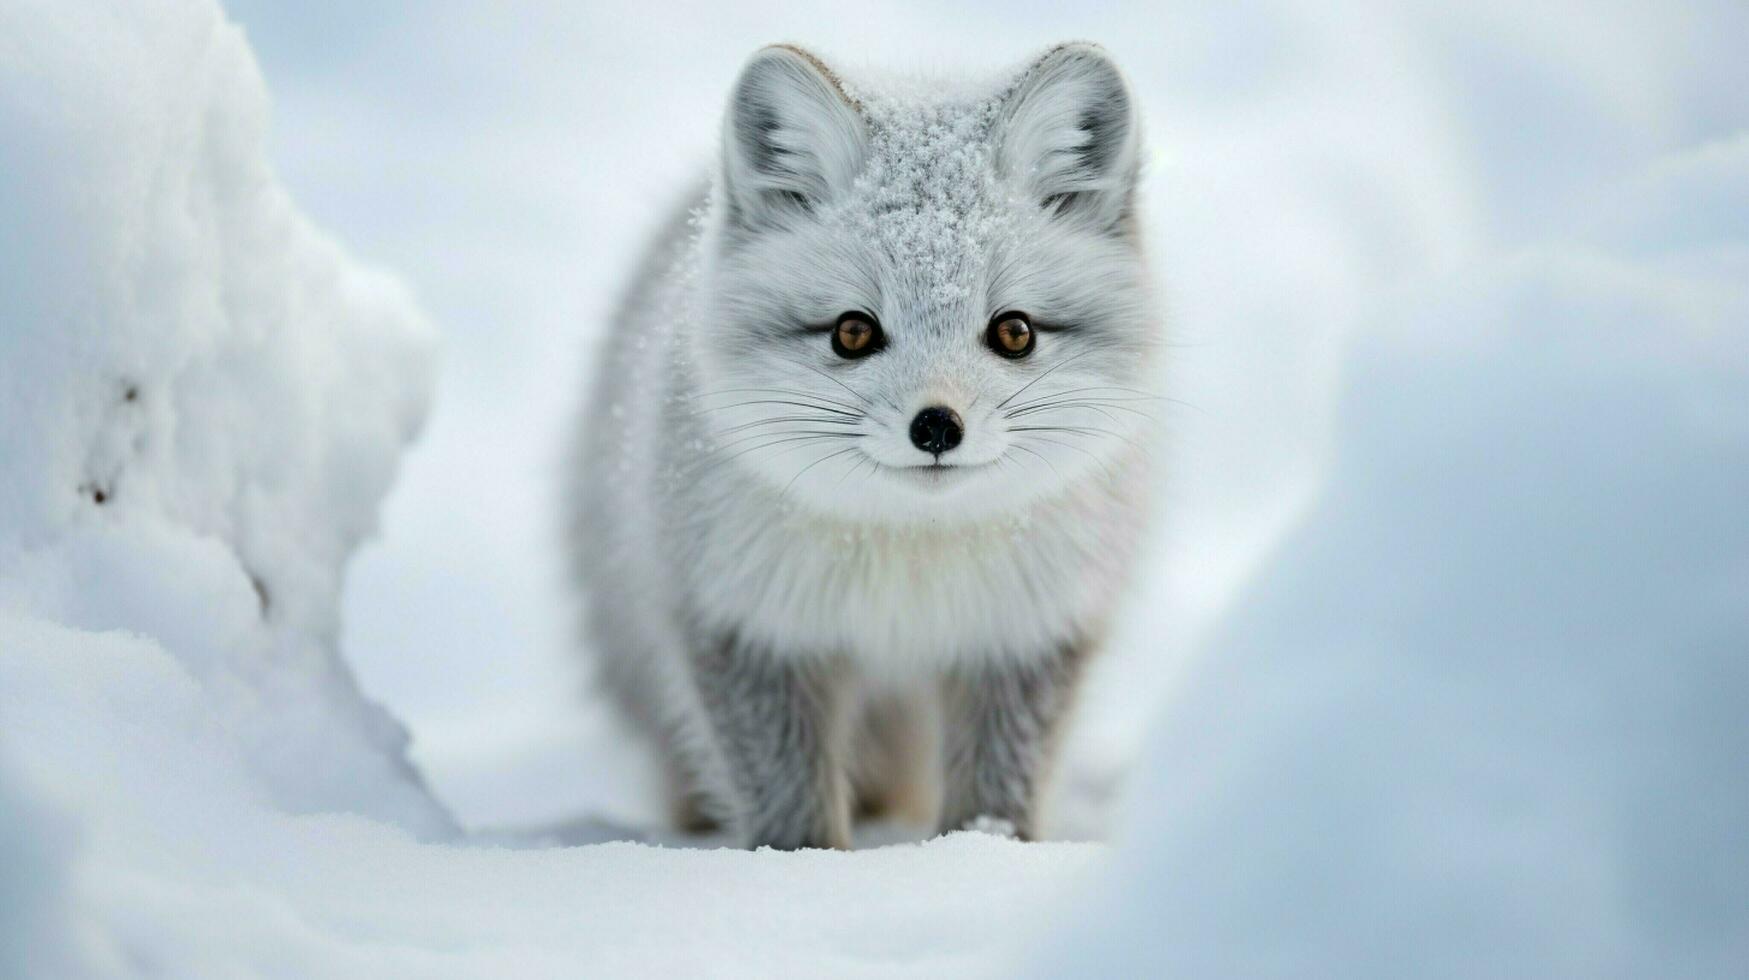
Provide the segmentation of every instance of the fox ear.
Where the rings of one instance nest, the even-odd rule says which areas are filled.
[[[1101,48],[1084,42],[1054,47],[1023,72],[998,118],[997,159],[1000,171],[1019,182],[1040,206],[1068,219],[1086,222],[1103,231],[1120,230],[1131,211],[1139,167],[1139,128],[1130,91],[1120,71]]]
[[[849,188],[864,161],[866,138],[863,120],[829,69],[813,55],[790,45],[773,45],[758,51],[744,68],[731,95],[724,132],[722,178],[731,220],[746,227],[779,224],[811,211]]]

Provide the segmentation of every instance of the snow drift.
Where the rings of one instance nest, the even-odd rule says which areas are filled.
[[[90,5],[7,3],[0,11],[0,262],[0,607],[11,624],[3,648],[14,659],[53,645],[70,662],[99,647],[25,631],[23,623],[48,620],[89,635],[119,629],[147,638],[202,684],[278,802],[292,809],[346,809],[393,819],[429,834],[447,825],[400,757],[402,736],[392,719],[359,699],[337,654],[337,598],[344,561],[373,525],[399,454],[424,417],[432,366],[432,332],[393,282],[361,269],[299,215],[264,162],[265,91],[242,37],[210,3],[190,2]]]
[[[1331,483],[1171,698],[1134,802],[1124,876],[1088,930],[1054,961],[1061,971],[1198,976],[1738,976],[1749,961],[1749,725],[1749,196],[1749,136],[1675,153],[1605,191],[1612,207],[1567,237],[1459,268],[1363,333],[1350,360]]]
[[[292,812],[332,810],[370,814],[423,834],[446,834],[450,823],[403,760],[400,727],[357,694],[336,650],[337,598],[344,560],[373,526],[377,504],[424,413],[431,375],[432,333],[394,283],[359,268],[298,215],[264,162],[265,92],[240,34],[207,2],[91,6],[42,3],[0,4],[0,459],[0,753],[0,821],[9,827],[4,907],[37,942],[0,942],[11,955],[42,945],[43,931],[27,924],[64,891],[54,880],[96,808],[132,805],[109,778],[154,771],[139,764],[138,729],[119,716],[82,730],[75,716],[45,712],[44,685],[80,683],[84,698],[113,683],[135,711],[155,720],[177,698],[198,698],[217,751],[235,751],[276,805]],[[193,793],[194,787],[171,780],[135,788],[145,797]]]

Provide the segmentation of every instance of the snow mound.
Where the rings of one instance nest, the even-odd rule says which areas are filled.
[[[400,454],[424,417],[432,375],[432,333],[394,282],[362,270],[301,217],[265,163],[266,95],[243,37],[208,0],[98,5],[0,3],[0,284],[0,607],[16,626],[0,649],[8,659],[32,654],[46,639],[16,625],[38,619],[92,634],[118,629],[152,639],[196,679],[278,804],[293,810],[352,809],[439,834],[448,824],[403,761],[399,726],[359,696],[337,654],[337,601],[344,562],[372,526]],[[12,730],[29,692],[8,687],[4,725]],[[62,778],[24,755],[25,767],[53,782]]]
[[[1575,236],[1465,267],[1363,337],[1352,360],[1332,484],[1169,704],[1138,792],[1123,875],[1092,929],[1056,962],[1112,975],[1257,976],[1736,976],[1749,961],[1749,779],[1749,726],[1749,365],[1749,139],[1740,137],[1667,158],[1642,177],[1606,190],[1614,205]]]

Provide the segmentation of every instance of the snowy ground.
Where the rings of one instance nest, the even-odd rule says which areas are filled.
[[[992,973],[1742,975],[1749,961],[1749,199],[1749,18],[1740,7],[1468,6],[1463,14],[1349,6],[1312,15],[1289,5],[891,9],[702,5],[667,23],[603,5],[233,3],[231,27],[208,0],[103,5],[0,0],[0,975],[369,976]],[[783,37],[870,62],[991,64],[1067,36],[1103,39],[1131,70],[1153,134],[1152,223],[1175,330],[1172,506],[1152,568],[1090,694],[1057,829],[1071,838],[1115,826],[1114,844],[1019,844],[976,834],[847,854],[782,855],[575,842],[612,835],[596,821],[555,834],[456,831],[651,817],[645,769],[580,687],[551,534],[556,454],[599,321],[649,224],[705,160],[723,90],[747,50]],[[1132,758],[1139,774],[1127,801],[1114,788]]]

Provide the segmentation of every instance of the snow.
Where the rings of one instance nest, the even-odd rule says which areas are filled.
[[[68,958],[71,947],[71,910],[66,899],[64,884],[70,843],[65,832],[56,828],[56,820],[60,815],[41,802],[22,794],[10,759],[0,758],[0,867],[7,870],[0,878],[0,976],[24,976],[69,973],[75,964]]]
[[[1350,356],[1330,484],[1165,705],[1130,819],[1133,862],[1092,918],[1099,926],[1059,952],[1059,964],[1110,973],[1391,976],[1733,976],[1749,961],[1749,777],[1749,658],[1749,237],[1749,137],[1675,153],[1609,190],[1619,208],[1579,233],[1467,265],[1363,332]],[[1701,201],[1733,204],[1698,224],[1689,209]]]
[[[403,734],[392,718],[361,700],[336,652],[339,583],[345,559],[374,524],[400,449],[418,429],[429,396],[433,336],[397,284],[357,267],[296,212],[264,161],[265,93],[242,36],[207,4],[185,3],[80,12],[47,5],[7,4],[0,12],[0,131],[7,133],[0,225],[26,234],[7,238],[0,268],[0,363],[7,365],[0,397],[0,610],[91,631],[128,630],[156,638],[206,685],[236,689],[222,704],[279,801],[293,809],[351,808],[440,833],[449,823],[402,759]]]
[[[12,752],[23,760],[24,786],[41,785],[75,806],[82,820],[70,878],[79,913],[100,926],[78,949],[81,968],[97,975],[161,970],[179,976],[552,976],[587,964],[591,972],[748,975],[812,972],[874,976],[917,967],[945,975],[998,958],[1020,922],[1042,927],[1043,895],[1095,867],[1101,854],[1095,845],[1060,844],[1034,850],[1002,838],[975,833],[856,855],[663,849],[630,843],[534,848],[521,841],[477,842],[471,846],[419,841],[400,826],[354,813],[290,814],[267,798],[229,726],[213,713],[210,694],[159,645],[138,636],[90,633],[9,618],[0,620],[0,676]],[[931,889],[926,911],[919,909],[913,889],[925,879]]]
[[[1474,5],[1452,12],[1352,5],[1307,16],[1292,5],[933,12],[705,4],[666,29],[610,5],[536,5],[514,20],[490,5],[234,4],[249,40],[207,0],[90,5],[0,0],[0,975],[361,976],[998,973],[1734,975],[1749,958],[1747,730],[1749,626],[1749,112],[1741,9]],[[1114,843],[1024,845],[980,833],[847,854],[748,853],[595,842],[651,815],[649,771],[596,704],[580,698],[550,519],[559,438],[589,366],[578,359],[652,221],[678,198],[710,147],[722,92],[747,51],[786,36],[872,64],[990,64],[1087,35],[1106,40],[1137,86],[1151,144],[1150,223],[1175,324],[1172,505],[1156,561],[1094,678],[1058,808],[1065,837],[1100,832],[1118,802]],[[416,286],[421,297],[351,257],[301,211]],[[254,44],[276,93],[272,134]],[[435,403],[434,333],[449,350]]]

